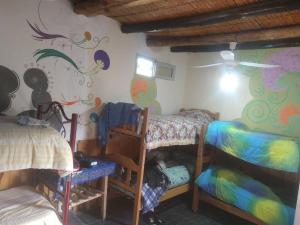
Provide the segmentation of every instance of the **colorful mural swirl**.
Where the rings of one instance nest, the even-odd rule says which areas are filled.
[[[34,53],[34,57],[37,57],[35,62],[37,62],[45,58],[53,57],[58,58],[67,62],[72,66],[80,73],[86,75],[95,75],[102,70],[107,70],[110,66],[110,58],[108,54],[104,50],[98,49],[102,41],[107,41],[110,39],[106,36],[100,39],[97,37],[92,38],[92,34],[86,30],[82,35],[82,39],[78,40],[75,40],[75,37],[71,38],[61,34],[53,34],[44,32],[35,24],[31,24],[27,19],[27,23],[35,34],[32,35],[34,39],[39,41],[60,39],[64,39],[69,41],[73,45],[79,48],[85,49],[94,50],[94,67],[90,68],[80,68],[76,62],[70,57],[65,53],[55,49],[49,48],[39,49]],[[86,45],[90,42],[94,42],[94,45]]]
[[[263,130],[284,135],[300,137],[300,52],[300,48],[289,48],[285,49],[260,50],[246,51],[242,51],[238,52],[238,58],[245,60],[249,60],[250,59],[269,64],[278,64],[282,67],[270,69],[238,68],[241,74],[249,76],[250,80],[249,86],[250,92],[254,98],[243,109],[241,120],[254,129]]]
[[[157,95],[157,91],[156,82],[154,79],[151,79],[137,75],[135,75],[131,83],[131,96],[134,103],[140,107],[145,108],[143,107],[148,107],[150,112],[150,113],[157,114],[161,114],[161,108],[160,104],[156,99]]]

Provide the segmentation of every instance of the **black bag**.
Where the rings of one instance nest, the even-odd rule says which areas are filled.
[[[163,171],[160,165],[156,159],[151,159],[145,163],[144,178],[144,183],[148,183],[148,185],[152,188],[161,187],[165,190],[167,190],[168,186],[170,185],[170,181],[168,177]]]

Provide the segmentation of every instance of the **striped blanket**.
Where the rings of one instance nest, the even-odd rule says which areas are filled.
[[[41,169],[52,169],[69,172],[73,170],[73,160],[70,147],[67,141],[54,129],[50,127],[45,128],[41,127],[23,126],[16,123],[16,117],[0,117],[0,172],[15,170],[32,168]]]

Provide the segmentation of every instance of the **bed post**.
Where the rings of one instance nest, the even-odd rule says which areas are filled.
[[[73,154],[76,150],[76,136],[77,126],[78,114],[73,113],[72,116],[71,123],[70,140],[70,146]]]
[[[71,119],[68,118],[65,113],[62,106],[59,102],[54,101],[49,104],[47,109],[43,111],[43,109],[42,105],[38,105],[37,117],[38,119],[42,119],[43,115],[51,111],[55,110],[59,110],[66,121],[71,123],[70,137],[69,144],[73,155],[76,149],[76,136],[77,128],[78,114],[73,113]],[[63,219],[63,225],[68,225],[69,215],[70,198],[71,194],[72,174],[72,172],[68,177],[65,183],[64,187],[64,191],[63,212],[63,216],[62,221]]]
[[[143,121],[144,121],[141,133],[141,137],[144,137],[139,141],[141,141],[140,146],[139,166],[139,170],[137,176],[137,181],[135,195],[134,203],[133,216],[133,220],[132,225],[138,225],[139,223],[141,207],[141,196],[143,181],[144,173],[144,169],[146,154],[146,149],[145,140],[144,138],[148,129],[148,108],[145,108],[143,112]]]
[[[40,119],[41,121],[42,117],[42,113],[43,114],[42,110],[42,106],[40,103],[38,106],[37,115],[37,119]]]
[[[72,178],[72,174],[70,174],[65,184],[65,190],[63,215],[63,225],[68,225],[69,217],[69,210],[70,200],[71,190]],[[70,145],[72,153],[72,154],[75,152],[76,138],[77,124],[78,114],[72,114],[71,122],[70,139]]]
[[[204,142],[205,134],[207,129],[207,125],[205,125],[201,127],[201,128],[199,136],[199,142],[197,150],[196,162],[195,173],[195,179],[201,174],[203,167],[204,148]],[[193,193],[193,199],[192,208],[193,212],[197,212],[199,208],[199,195],[200,197],[199,189],[197,185],[198,184],[194,184]]]

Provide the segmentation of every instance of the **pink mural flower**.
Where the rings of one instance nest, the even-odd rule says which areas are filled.
[[[263,79],[265,87],[277,92],[280,91],[285,90],[283,87],[279,87],[278,84],[279,79],[283,76],[290,72],[300,72],[300,49],[298,48],[289,48],[275,53],[265,62],[268,64],[282,65],[278,68],[268,69],[264,69],[263,74]]]

